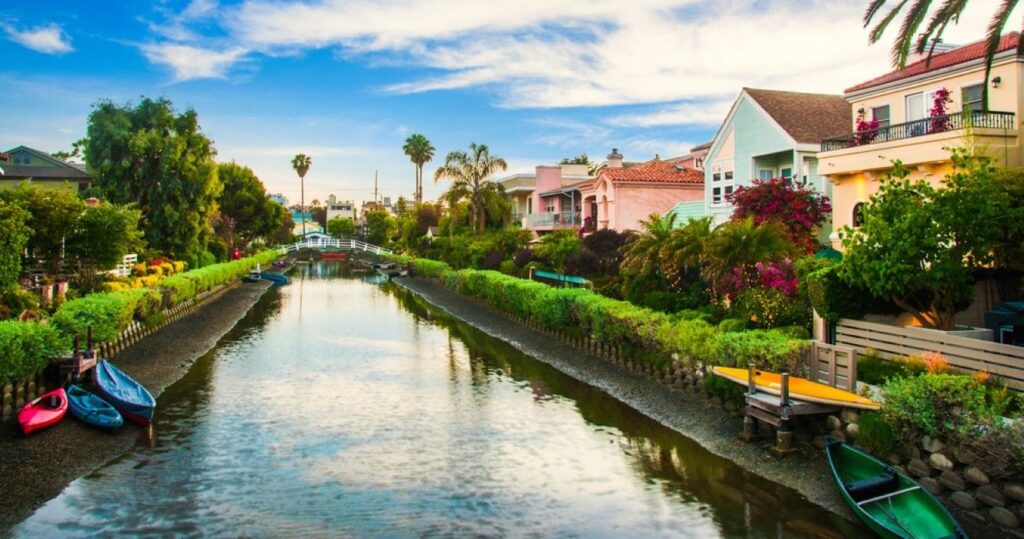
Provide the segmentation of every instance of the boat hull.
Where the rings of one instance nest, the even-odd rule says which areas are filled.
[[[274,283],[283,285],[288,283],[288,277],[280,273],[262,272],[261,275],[262,278],[268,280],[273,281]]]
[[[789,393],[791,398],[808,402],[837,406],[870,410],[877,410],[881,408],[881,404],[856,394],[802,378],[790,376],[789,381]],[[777,395],[781,394],[781,374],[758,370],[755,374],[755,381],[758,390]],[[747,385],[749,376],[748,369],[714,366],[713,371],[716,375],[742,385]]]
[[[96,368],[95,379],[99,395],[120,412],[127,419],[143,426],[147,426],[151,423],[156,403],[154,398],[145,387],[106,360],[101,360]]]
[[[27,436],[34,432],[50,427],[63,419],[67,412],[68,406],[67,394],[63,388],[58,388],[44,394],[25,405],[19,412],[17,419],[22,433]],[[56,403],[51,402],[54,399]]]
[[[69,410],[74,417],[88,425],[103,429],[115,430],[121,427],[124,421],[120,413],[111,405],[100,397],[76,385],[72,384],[67,387],[67,393],[69,405]]]
[[[911,479],[869,454],[841,441],[827,437],[825,450],[830,469],[844,499],[861,521],[879,536],[887,538],[967,538],[966,533],[940,503],[928,492]]]

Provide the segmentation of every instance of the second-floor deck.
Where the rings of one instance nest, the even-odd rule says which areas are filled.
[[[557,212],[533,214],[526,215],[525,226],[529,229],[546,229],[544,230],[579,228],[583,223],[581,212],[565,211],[567,212]]]
[[[943,115],[872,129],[859,130],[842,136],[824,139],[821,144],[821,152],[828,152],[868,145],[909,139],[922,136],[969,129],[975,129],[1016,131],[1015,113],[991,111],[966,111]]]

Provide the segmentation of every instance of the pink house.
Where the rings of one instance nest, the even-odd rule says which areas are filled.
[[[577,185],[582,203],[582,218],[591,231],[598,229],[611,229],[621,232],[627,230],[637,230],[641,228],[640,221],[648,218],[651,213],[663,214],[681,202],[704,201],[704,174],[698,170],[687,168],[657,159],[623,168],[623,156],[615,150],[608,157],[607,165],[599,171],[595,180]]]

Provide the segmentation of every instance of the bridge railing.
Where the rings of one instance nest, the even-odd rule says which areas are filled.
[[[285,254],[307,248],[312,249],[320,249],[333,248],[345,250],[354,250],[372,253],[376,255],[388,255],[393,254],[392,250],[351,238],[340,239],[336,238],[321,237],[314,239],[308,239],[280,247],[280,253]]]

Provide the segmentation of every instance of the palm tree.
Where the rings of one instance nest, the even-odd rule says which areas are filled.
[[[672,213],[665,216],[653,212],[646,220],[639,221],[643,231],[624,247],[624,255],[621,266],[622,270],[640,275],[661,273],[662,251],[673,231],[676,214]]]
[[[869,40],[872,44],[880,40],[886,29],[904,7],[909,5],[893,46],[893,65],[900,70],[905,67],[912,48],[918,54],[928,51],[929,58],[949,23],[957,23],[969,0],[944,0],[928,21],[924,31],[918,32],[927,19],[932,0],[899,0],[876,24],[870,31]],[[1002,34],[1012,12],[1020,0],[1003,0],[990,20],[986,35],[986,66],[985,81],[989,80],[993,59],[998,49]],[[864,24],[866,28],[886,4],[886,0],[873,0],[869,5],[864,16]],[[988,84],[984,84],[983,110],[988,111]],[[1017,54],[1024,54],[1024,39],[1018,45]]]
[[[422,204],[422,170],[425,163],[431,161],[434,155],[435,149],[424,135],[418,133],[414,133],[407,138],[403,147],[403,152],[407,155],[414,164],[416,168],[416,184],[414,198],[415,205]]]
[[[773,262],[782,260],[795,254],[796,249],[781,226],[774,222],[766,222],[759,225],[755,224],[751,216],[743,220],[725,223],[714,230],[705,243],[702,265],[702,273],[706,281],[711,284],[713,291],[718,292],[723,281],[736,268],[749,269],[759,262]]]
[[[306,234],[306,226],[304,196],[304,178],[311,165],[311,157],[305,155],[300,153],[295,156],[291,162],[293,168],[300,178],[301,188],[300,211],[302,215],[302,222],[303,238]]]
[[[491,156],[487,145],[473,143],[469,145],[470,152],[454,151],[449,152],[443,165],[435,171],[435,182],[445,178],[452,180],[452,186],[449,193],[459,194],[469,199],[471,218],[471,222],[477,224],[479,232],[484,232],[488,200],[495,189],[494,182],[489,179],[497,170],[507,170],[507,163],[503,158]]]

